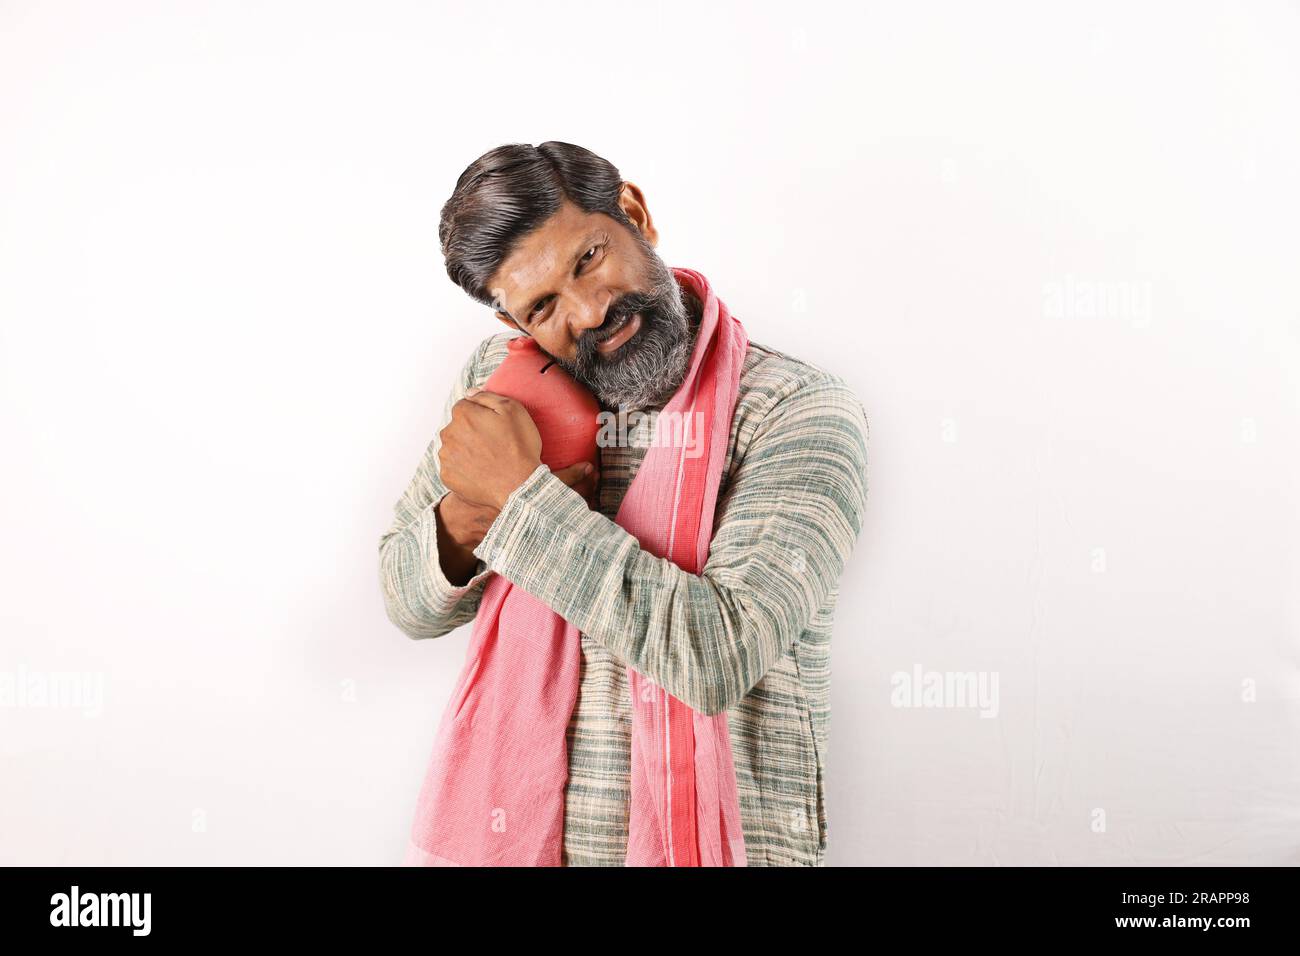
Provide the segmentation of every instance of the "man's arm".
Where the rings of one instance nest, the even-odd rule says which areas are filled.
[[[396,505],[394,521],[379,543],[380,574],[387,615],[392,623],[413,639],[432,638],[443,635],[475,617],[489,569],[473,555],[472,548],[482,536],[474,537],[471,524],[473,506],[450,499],[438,471],[439,434],[435,433],[410,483]],[[489,338],[476,349],[455,380],[443,410],[441,426],[450,420],[452,407],[476,384],[481,358]],[[440,521],[439,508],[451,512],[460,507],[461,514],[448,514]]]
[[[438,637],[475,618],[487,577],[493,572],[473,553],[499,512],[497,508],[483,505],[450,491],[440,475],[439,454],[442,445],[441,428],[428,445],[415,474],[395,508],[394,522],[379,544],[381,582],[389,620],[413,639]],[[492,372],[483,355],[496,337],[488,337],[470,357],[453,384],[443,410],[441,424],[450,422],[455,405]],[[599,475],[583,473],[581,463],[555,472],[560,483],[575,489],[584,501],[595,495]]]
[[[601,514],[588,510],[585,500],[540,466],[509,496],[475,552],[490,568],[530,592],[614,655],[698,711],[713,715],[734,706],[763,676],[798,637],[837,580],[860,530],[866,501],[867,419],[859,401],[838,378],[821,372],[777,394],[757,428],[720,504],[709,556],[701,575],[691,574],[641,548],[635,537]]]

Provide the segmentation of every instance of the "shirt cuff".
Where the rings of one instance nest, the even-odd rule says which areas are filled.
[[[530,535],[530,531],[540,531],[547,523],[552,530],[557,525],[563,525],[568,518],[584,515],[589,509],[586,500],[575,490],[567,485],[543,464],[539,465],[509,496],[474,553],[492,569],[500,571],[506,563],[541,559],[542,555],[525,553],[533,551],[539,535]],[[532,544],[522,547],[531,540]]]

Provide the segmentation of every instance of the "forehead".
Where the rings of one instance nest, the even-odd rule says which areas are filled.
[[[511,311],[529,304],[521,301],[566,273],[576,253],[581,252],[575,248],[593,231],[615,221],[599,213],[587,213],[572,203],[566,202],[549,219],[522,239],[493,275],[489,287],[500,305]]]

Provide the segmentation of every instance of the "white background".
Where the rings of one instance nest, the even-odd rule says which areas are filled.
[[[0,862],[35,864],[387,864],[399,861],[438,718],[462,661],[469,631],[412,643],[386,621],[377,578],[377,542],[433,430],[453,373],[496,321],[446,279],[436,241],[436,215],[464,166],[501,142],[575,141],[607,157],[645,191],[667,263],[700,269],[757,340],[844,375],[871,416],[870,516],[844,579],[835,632],[828,784],[831,864],[1300,864],[1300,453],[1300,123],[1300,12],[1284,3],[1008,5],[668,3],[36,3],[0,2],[0,673],[88,672],[103,679],[103,710],[0,706]],[[1000,712],[891,707],[891,674],[922,669],[997,673]]]

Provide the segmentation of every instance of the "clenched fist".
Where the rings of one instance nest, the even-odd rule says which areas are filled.
[[[469,502],[500,510],[509,496],[541,463],[541,436],[526,409],[517,400],[475,388],[453,406],[451,420],[440,432],[439,474],[447,488]]]

